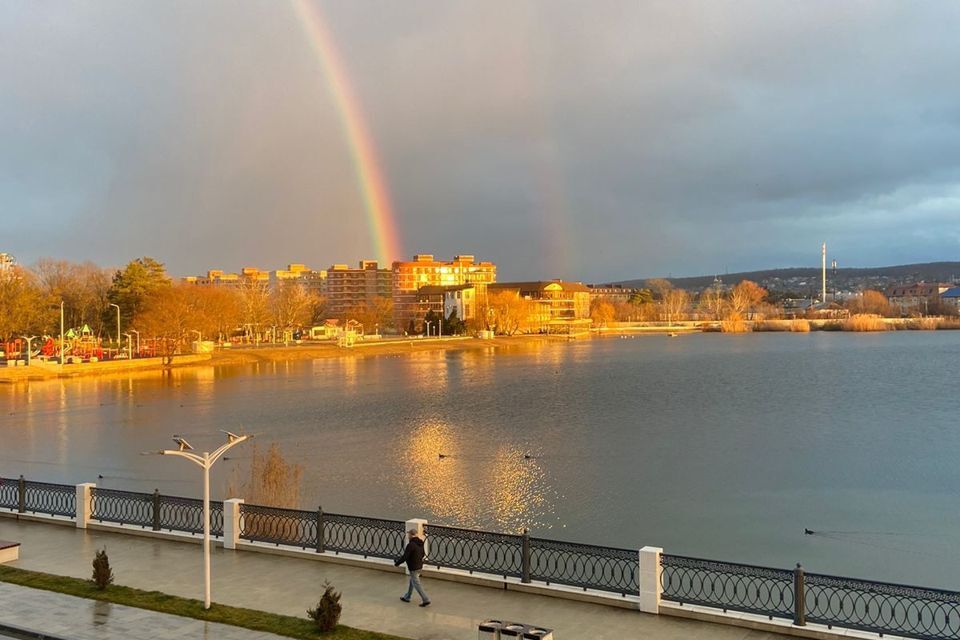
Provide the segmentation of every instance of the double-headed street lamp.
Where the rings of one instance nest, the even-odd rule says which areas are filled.
[[[40,336],[20,336],[27,342],[26,362],[29,367],[31,359],[32,341]]]
[[[203,509],[203,547],[204,569],[204,608],[209,609],[211,605],[210,533],[210,502],[209,479],[210,467],[231,448],[254,436],[250,435],[238,435],[228,431],[221,431],[227,436],[228,442],[213,452],[191,453],[193,448],[185,439],[178,435],[173,435],[173,441],[178,444],[178,450],[162,450],[154,452],[145,452],[141,455],[170,455],[182,457],[200,466],[203,470],[204,486]]]

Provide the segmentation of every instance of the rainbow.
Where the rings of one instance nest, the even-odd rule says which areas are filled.
[[[372,242],[381,265],[389,265],[392,260],[401,258],[402,254],[400,237],[398,232],[386,182],[379,167],[376,149],[363,117],[363,112],[348,79],[345,66],[339,55],[319,8],[308,0],[291,0],[298,18],[317,56],[341,121],[356,173],[358,185],[363,201]]]

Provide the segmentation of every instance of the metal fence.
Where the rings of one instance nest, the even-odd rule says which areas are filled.
[[[156,491],[152,494],[94,487],[91,491],[91,518],[100,522],[109,522],[150,528],[157,531],[163,530],[193,533],[203,533],[203,501],[199,499],[163,495]],[[218,537],[223,535],[223,503],[219,501],[210,501],[210,525],[211,535]]]
[[[322,537],[318,535],[321,512],[259,506],[240,503],[240,538],[246,540],[301,547],[322,550],[321,542]]]
[[[323,513],[323,549],[328,551],[352,553],[366,557],[395,558],[402,554],[406,541],[403,521],[390,520],[366,517]]]
[[[618,593],[622,595],[636,595],[639,591],[639,578],[638,551],[632,550],[558,541],[538,538],[529,538],[530,578],[546,582]]]
[[[805,577],[805,600],[806,620],[833,626],[912,638],[944,640],[960,638],[960,593],[933,589],[807,573]]]
[[[76,517],[76,486],[32,481],[24,481],[24,493],[23,497],[25,510],[32,513],[40,513],[70,517]]]
[[[13,509],[18,509],[20,502],[20,493],[19,484],[22,480],[22,476],[21,479],[4,478],[0,478],[0,508]]]
[[[523,540],[522,536],[435,525],[429,525],[427,529],[428,551],[427,563],[432,566],[453,568],[492,574],[507,577],[523,577]]]
[[[805,573],[802,568],[788,570],[662,554],[660,583],[662,600],[786,619],[800,626],[810,622],[841,628],[927,640],[957,640],[960,636],[960,592]],[[518,578],[523,582],[538,581],[633,596],[639,592],[639,564],[637,551],[559,541],[523,535],[498,533],[428,524],[426,565]],[[240,504],[240,535],[242,539],[313,550],[385,558],[399,558],[405,546],[405,527],[402,521],[300,510]],[[92,487],[91,492],[91,517],[95,520],[165,530],[199,533],[203,531],[203,503],[200,499]],[[0,478],[0,508],[69,517],[76,517],[76,486],[29,481],[22,478]],[[211,534],[223,536],[224,517],[223,502],[211,501]]]
[[[663,554],[661,558],[661,599],[685,604],[694,604],[735,611],[792,619],[794,615],[794,572],[763,567]]]
[[[792,571],[662,554],[661,559],[662,571],[661,575],[662,599],[683,604],[692,604],[788,619],[801,626],[811,622],[842,628],[927,640],[955,640],[960,637],[960,592],[942,590],[808,573],[799,566]]]
[[[298,546],[303,549],[313,549],[319,552],[351,553],[365,557],[394,558],[402,554],[405,542],[404,535],[404,523],[400,521],[327,513],[321,510],[311,511],[250,505],[242,503],[240,507],[240,539],[280,545]]]
[[[75,517],[76,511],[76,487],[72,485],[40,482],[25,480],[22,476],[16,479],[8,478],[0,478],[0,508],[16,509],[20,513],[37,513],[69,517]]]

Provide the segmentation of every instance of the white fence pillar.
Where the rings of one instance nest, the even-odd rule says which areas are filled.
[[[639,584],[640,610],[649,613],[658,614],[661,596],[661,560],[662,548],[646,546],[639,550],[639,565],[640,569]]]
[[[84,483],[76,485],[76,500],[75,509],[76,515],[75,522],[77,528],[86,529],[91,518],[92,510],[91,489],[96,487],[96,483]]]
[[[240,538],[241,529],[240,524],[240,505],[244,503],[244,499],[232,498],[223,501],[224,515],[223,542],[224,548],[229,549],[235,549]]]

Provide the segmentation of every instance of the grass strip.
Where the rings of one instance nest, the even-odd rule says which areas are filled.
[[[209,610],[204,610],[202,601],[174,596],[155,591],[146,591],[125,586],[113,585],[102,591],[97,589],[92,581],[38,572],[0,565],[0,581],[17,585],[164,613],[235,626],[300,639],[315,640],[319,638],[334,640],[406,640],[397,636],[362,630],[340,625],[332,633],[320,634],[312,620],[308,619],[213,603]]]

